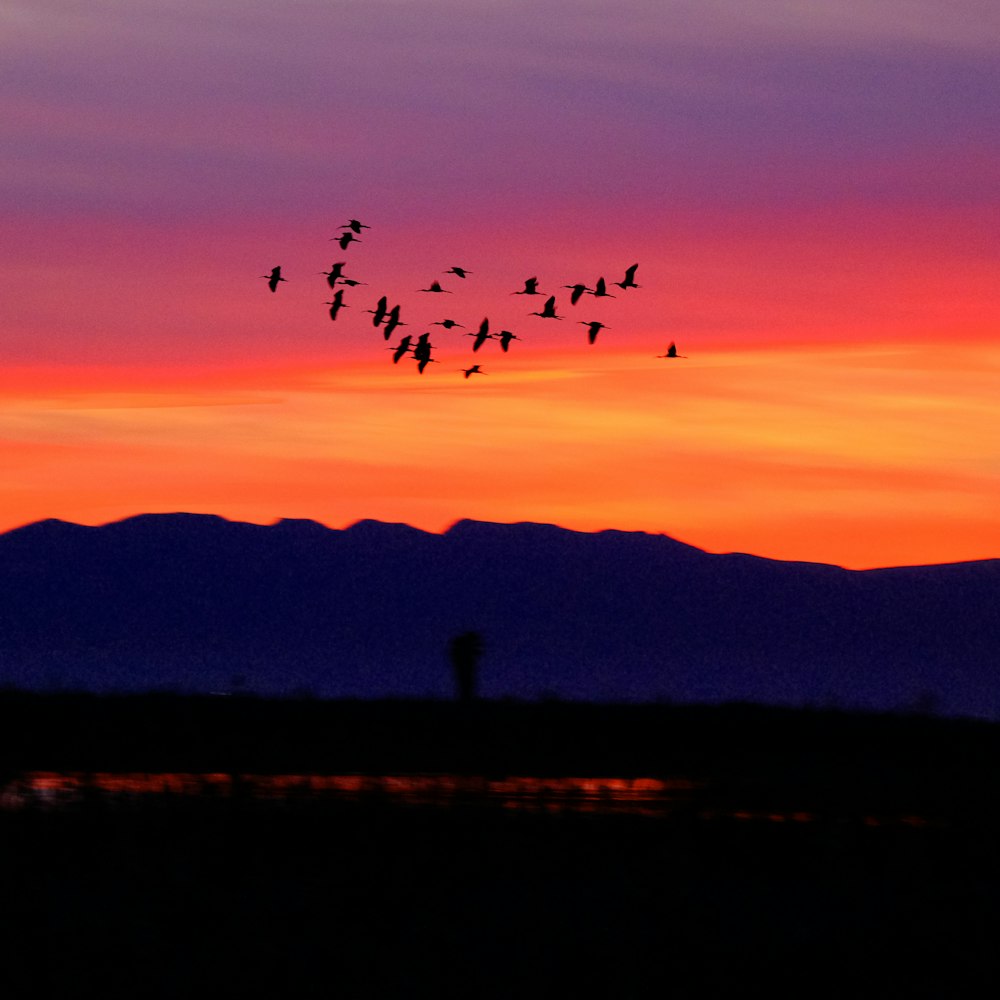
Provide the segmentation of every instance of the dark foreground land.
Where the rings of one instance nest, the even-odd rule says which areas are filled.
[[[690,779],[694,788],[672,806],[636,813],[547,803],[512,809],[483,795],[418,804],[381,795],[256,797],[235,781],[227,794],[108,796],[95,792],[60,806],[29,798],[0,809],[0,843],[6,863],[0,918],[10,928],[3,940],[5,995],[185,997],[194,994],[342,997],[709,996],[758,988],[807,995],[872,995],[910,990],[927,995],[971,995],[994,967],[1000,907],[996,781],[1000,731],[987,723],[729,707],[401,703],[264,702],[249,698],[45,698],[11,693],[0,698],[0,756],[7,784],[32,772],[187,772],[191,773],[561,775]]]

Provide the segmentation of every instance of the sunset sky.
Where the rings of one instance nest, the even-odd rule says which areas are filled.
[[[367,0],[275,3],[177,0],[0,1],[0,91],[3,309],[0,318],[0,531],[50,516],[95,525],[142,512],[191,510],[264,523],[295,516],[339,527],[367,517],[440,531],[459,518],[661,532],[706,549],[863,567],[1000,557],[1000,6],[993,0],[625,0],[618,2]],[[431,330],[437,361],[420,376],[410,358],[395,365],[367,311],[382,293],[401,305],[406,334]],[[474,329],[484,316],[521,336],[504,355],[494,341],[474,355],[463,331],[427,325],[448,316]],[[570,305],[565,284],[619,281],[636,261],[638,288]],[[365,286],[344,289],[347,308],[331,323],[324,270],[338,260]],[[545,298],[510,295],[534,274],[565,320],[528,316]],[[330,240],[352,216],[371,226],[346,252]],[[287,281],[272,295],[262,277],[280,263]],[[607,324],[591,347],[581,320]],[[459,370],[477,361],[489,375],[465,380]],[[436,278],[452,295],[418,293]],[[686,359],[658,359],[672,340]],[[455,264],[472,271],[465,281],[442,272]]]

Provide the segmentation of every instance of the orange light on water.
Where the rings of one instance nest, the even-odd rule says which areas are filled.
[[[6,803],[35,799],[55,804],[76,801],[89,791],[111,796],[149,796],[165,794],[196,796],[207,794],[228,796],[240,792],[259,798],[283,798],[301,793],[351,798],[376,795],[403,802],[439,803],[465,797],[497,801],[510,807],[571,808],[585,811],[636,804],[664,804],[684,796],[700,786],[688,779],[551,777],[517,776],[493,780],[473,775],[442,774],[390,775],[350,775],[185,773],[31,772],[6,787]]]
[[[508,810],[540,813],[591,813],[667,817],[691,805],[693,793],[707,789],[703,783],[686,778],[545,776],[509,776],[501,778],[449,773],[320,775],[316,774],[268,774],[105,772],[37,772],[27,772],[0,789],[0,809],[17,810],[32,802],[55,808],[76,803],[94,794],[122,800],[163,795],[215,798],[241,796],[262,800],[328,797],[348,802],[385,801],[408,805],[447,807],[470,803],[486,804]],[[822,817],[814,812],[747,809],[718,806],[697,811],[698,818],[707,821],[736,820],[742,823],[805,824],[827,821],[858,823],[868,827],[902,825],[921,829],[941,822],[910,813],[898,816]]]

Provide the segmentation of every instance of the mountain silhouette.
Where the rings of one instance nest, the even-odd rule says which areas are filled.
[[[194,514],[146,514],[96,528],[47,519],[0,535],[0,685],[39,690],[227,692],[238,675],[246,691],[267,695],[313,694],[325,697],[452,696],[447,644],[454,635],[475,630],[485,638],[479,685],[484,697],[551,697],[613,701],[749,701],[893,710],[933,703],[941,712],[988,717],[1000,716],[1000,560],[855,572],[823,564],[782,562],[743,554],[713,555],[662,535],[615,531],[580,533],[545,524],[459,521],[441,535],[367,519],[339,531],[309,520],[283,520],[267,527]]]

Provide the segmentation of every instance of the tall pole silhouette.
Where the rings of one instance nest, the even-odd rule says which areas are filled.
[[[470,704],[476,695],[476,669],[483,650],[483,640],[480,632],[470,631],[453,637],[449,645],[449,654],[455,677],[458,700],[463,704]]]

